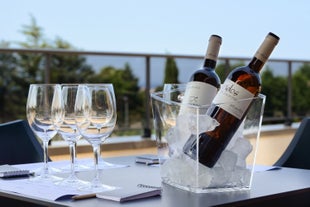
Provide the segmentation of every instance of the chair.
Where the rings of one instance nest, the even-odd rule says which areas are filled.
[[[274,165],[277,166],[289,167],[296,168],[306,169],[310,169],[310,117],[308,117],[303,119],[293,138],[291,142],[284,153]]]
[[[43,149],[40,143],[26,121],[24,120],[16,120],[14,121],[0,124],[0,164],[18,164],[38,162],[42,162],[44,156]]]

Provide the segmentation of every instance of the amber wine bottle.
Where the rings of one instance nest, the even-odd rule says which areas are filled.
[[[218,121],[219,125],[212,131],[203,132],[199,135],[198,152],[199,152],[198,157],[200,163],[211,168],[215,165],[221,154],[239,127],[245,117],[254,97],[260,93],[261,87],[261,81],[259,73],[265,63],[273,50],[279,41],[279,37],[272,33],[269,33],[247,66],[240,67],[232,70],[226,79],[207,112],[207,114]],[[192,135],[186,143],[183,148],[184,153],[188,155],[193,159],[196,159],[197,155],[197,150],[196,135]],[[231,103],[229,104],[219,104],[221,103]]]
[[[221,83],[220,79],[216,73],[215,68],[220,48],[222,42],[222,38],[217,35],[211,35],[209,39],[208,47],[206,53],[203,66],[202,68],[194,72],[187,84],[182,103],[184,104],[199,105],[197,106],[206,105],[210,105],[213,99],[217,93],[220,88]]]

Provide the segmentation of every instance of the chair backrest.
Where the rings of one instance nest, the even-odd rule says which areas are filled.
[[[303,119],[293,138],[291,142],[284,153],[274,165],[277,166],[289,167],[296,168],[306,169],[310,169],[310,117],[308,117]]]
[[[18,120],[1,124],[0,125],[0,164],[17,164],[37,162],[42,162],[44,156],[42,147],[40,143],[25,120]]]

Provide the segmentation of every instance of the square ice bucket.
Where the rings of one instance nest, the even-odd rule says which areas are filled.
[[[184,146],[190,137],[196,137],[196,143],[199,143],[199,134],[203,132],[214,130],[220,123],[216,120],[206,115],[209,106],[198,106],[186,104],[182,104],[182,98],[187,84],[166,84],[163,91],[151,93],[151,98],[154,127],[158,150],[158,154],[160,161],[160,167],[161,179],[165,183],[178,188],[197,193],[231,191],[250,190],[254,170],[256,153],[259,139],[264,108],[265,100],[265,96],[261,94],[251,100],[250,107],[241,125],[229,142],[225,149],[221,154],[215,165],[211,168],[207,167],[199,162],[199,148],[197,149],[197,154],[196,158],[185,153]],[[225,104],[242,104],[243,101],[249,101],[249,99],[225,103],[218,104],[219,107]]]

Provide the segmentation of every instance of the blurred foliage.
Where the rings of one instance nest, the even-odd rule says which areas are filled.
[[[270,117],[282,117],[286,115],[287,113],[287,108],[285,103],[287,103],[287,77],[277,76],[275,76],[270,68],[266,68],[262,73],[261,78],[262,76],[262,89],[261,93],[265,95],[266,95],[266,105],[264,113],[265,116]]]
[[[156,87],[155,91],[162,91],[163,89],[164,84],[175,83],[179,83],[178,77],[179,75],[179,71],[177,65],[177,64],[174,58],[170,56],[169,55],[166,59],[165,66],[164,75],[163,84],[160,86]]]
[[[308,64],[304,64],[300,69],[293,74],[292,87],[293,105],[292,103],[293,110],[297,115],[302,116],[309,115],[310,101],[310,65]]]
[[[51,83],[113,83],[117,100],[118,116],[118,127],[121,128],[125,125],[129,125],[131,121],[141,121],[141,117],[144,109],[143,102],[144,94],[139,91],[138,80],[133,74],[129,65],[127,64],[122,68],[106,67],[101,69],[100,73],[95,73],[92,67],[86,63],[86,58],[79,55],[63,55],[51,54],[47,56],[42,54],[33,53],[22,53],[14,54],[0,53],[0,69],[1,73],[0,82],[0,122],[5,122],[17,119],[26,119],[25,108],[26,102],[29,85],[33,83],[42,83],[46,80]],[[53,41],[49,41],[44,38],[42,28],[37,25],[35,20],[32,16],[30,25],[24,25],[22,31],[26,39],[25,42],[18,42],[22,48],[33,49],[42,49],[46,48],[53,49],[63,49],[74,50],[76,49],[68,42],[58,37]],[[9,43],[5,42],[1,42],[1,47],[9,47]],[[125,113],[131,117],[124,119]],[[125,104],[127,113],[125,112]],[[50,67],[46,68],[47,64]]]
[[[111,66],[105,67],[101,69],[99,73],[94,76],[91,82],[96,83],[112,83],[114,87],[116,98],[118,113],[118,126],[121,128],[130,126],[130,121],[134,121],[141,120],[143,111],[145,107],[143,105],[144,93],[140,91],[140,87],[138,85],[138,78],[133,75],[132,70],[129,65],[130,64],[125,64],[124,68],[117,69]],[[126,113],[128,113],[130,120],[125,119],[128,118]]]
[[[178,68],[176,63],[174,59],[175,58],[168,56],[170,57],[167,57],[165,66],[164,77],[164,82],[162,83],[179,83],[178,76]]]

